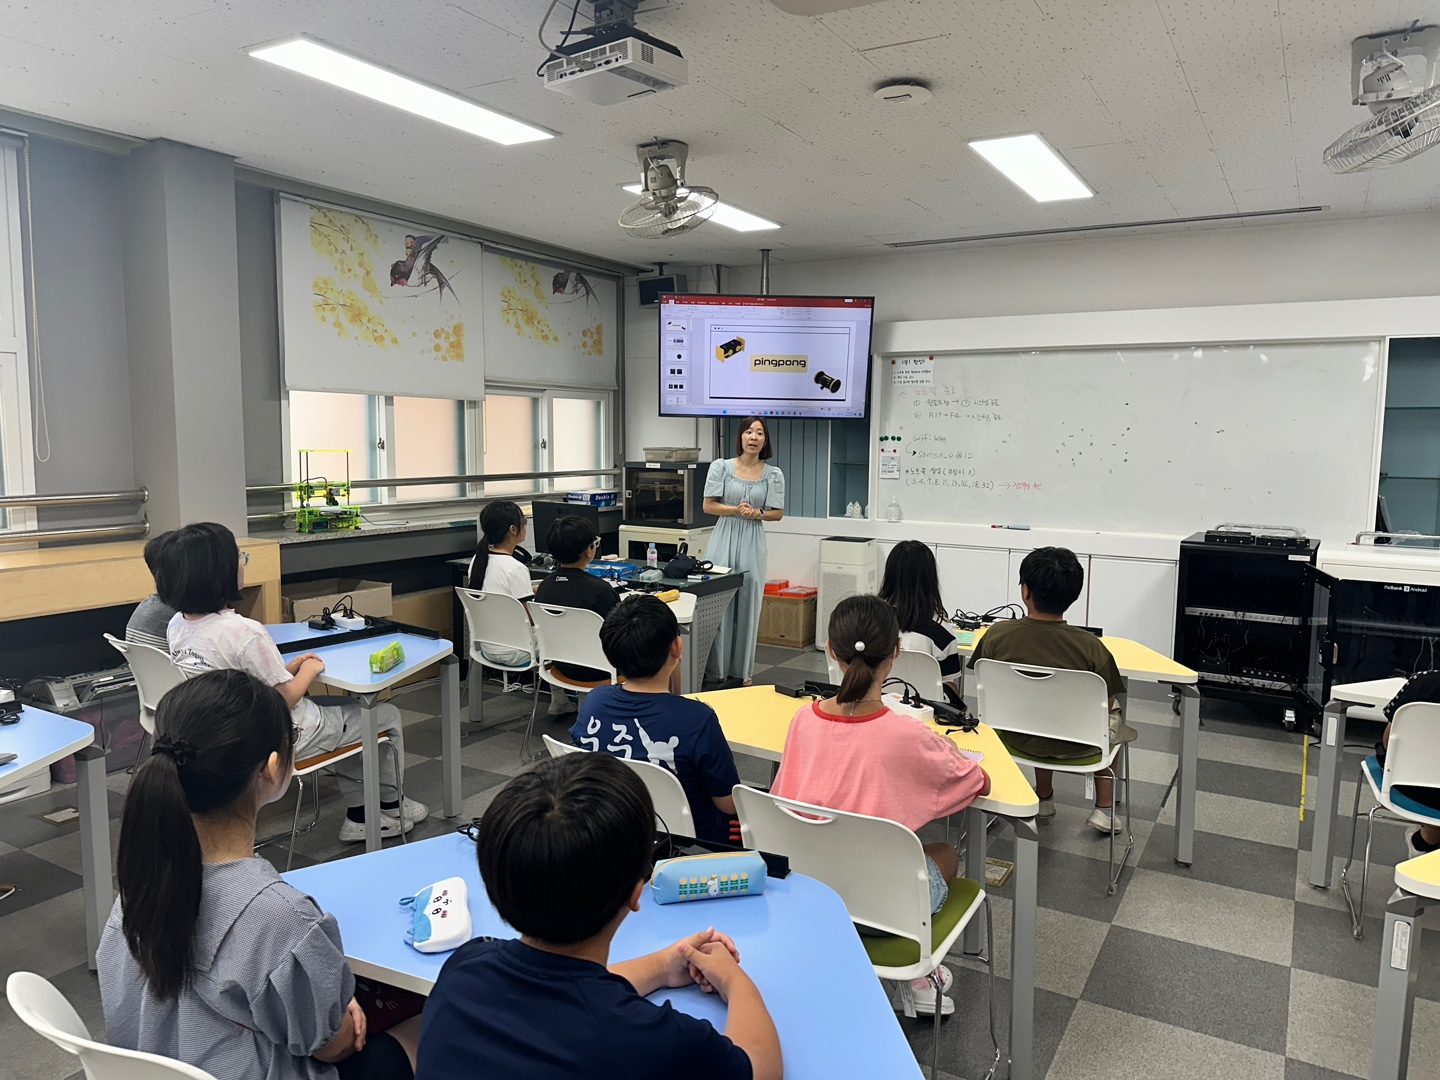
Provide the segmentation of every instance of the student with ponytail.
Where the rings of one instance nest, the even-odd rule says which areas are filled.
[[[827,650],[845,673],[836,696],[802,707],[791,722],[772,794],[819,806],[893,820],[916,832],[930,822],[962,810],[990,789],[989,777],[979,765],[962,756],[952,742],[912,718],[892,712],[882,701],[882,687],[900,650],[900,632],[894,608],[874,595],[848,597],[836,606],[829,621]],[[925,844],[932,911],[940,911],[948,895],[948,882],[959,875],[958,851],[947,843]],[[935,990],[926,978],[911,982],[917,1011],[930,1016],[937,1006]],[[939,1005],[944,1015],[953,1011],[954,1005],[947,997]],[[941,967],[941,978],[948,989],[950,974]]]
[[[268,862],[253,855],[258,811],[284,795],[290,783],[295,739],[290,710],[279,692],[243,671],[225,670],[201,674],[166,693],[158,705],[153,753],[137,772],[127,792],[118,851],[119,896],[105,927],[97,958],[107,1037],[112,1045],[173,1057],[221,1077],[262,1076],[272,1080],[327,1080],[339,1074],[340,1080],[407,1080],[412,1076],[419,1017],[369,1038],[335,920],[284,881]]]
[[[482,538],[474,551],[467,575],[466,584],[467,589],[511,596],[527,604],[534,596],[528,569],[529,555],[517,555],[517,548],[526,538],[527,524],[521,508],[512,501],[497,501],[486,505],[478,518]],[[524,664],[530,659],[530,654],[522,651],[490,647],[483,650],[486,657],[498,664],[512,666]]]

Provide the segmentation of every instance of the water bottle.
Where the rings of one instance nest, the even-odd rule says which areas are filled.
[[[899,522],[901,519],[901,510],[898,501],[898,497],[893,497],[887,509],[887,520],[891,522]]]
[[[646,558],[647,568],[653,569],[658,568],[658,551],[655,543],[652,542],[648,545]]]

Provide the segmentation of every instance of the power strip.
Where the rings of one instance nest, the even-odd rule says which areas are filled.
[[[345,630],[353,631],[366,628],[366,620],[364,616],[357,615],[348,617],[343,615],[336,614],[332,614],[332,619],[336,627]]]

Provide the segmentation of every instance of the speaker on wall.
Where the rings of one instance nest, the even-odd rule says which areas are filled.
[[[639,302],[641,306],[649,306],[658,305],[661,293],[685,293],[688,289],[688,277],[682,274],[639,279]]]

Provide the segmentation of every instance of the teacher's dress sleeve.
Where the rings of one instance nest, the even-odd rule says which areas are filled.
[[[711,462],[708,471],[703,493],[703,497],[709,498],[724,499],[724,459],[718,459]]]
[[[785,484],[783,472],[777,467],[771,466],[769,479],[766,509],[785,510]]]

